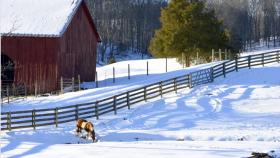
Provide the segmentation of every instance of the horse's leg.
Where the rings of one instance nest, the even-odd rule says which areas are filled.
[[[81,132],[81,129],[77,124],[76,133],[78,136]]]
[[[87,130],[87,139],[91,138],[91,134],[90,130]]]
[[[91,137],[94,143],[95,141],[95,132],[94,129],[91,133]]]

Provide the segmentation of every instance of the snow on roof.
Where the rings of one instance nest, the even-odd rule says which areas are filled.
[[[57,37],[62,35],[66,29],[70,22],[82,0],[0,0],[0,34],[8,36],[28,36]]]

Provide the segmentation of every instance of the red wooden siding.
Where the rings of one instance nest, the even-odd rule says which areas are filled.
[[[97,42],[100,41],[99,36],[93,23],[86,5],[85,2],[82,2],[68,27],[62,36],[63,37],[28,37],[8,36],[2,37],[2,46],[1,51],[12,59],[15,63],[15,74],[14,81],[16,84],[23,83],[32,88],[28,89],[34,91],[34,86],[37,81],[38,89],[42,92],[47,92],[59,89],[58,81],[59,83],[61,77],[65,77],[67,78],[81,76],[81,81],[93,81],[95,77],[96,65],[96,54]]]
[[[96,64],[96,52],[98,37],[91,23],[89,18],[88,11],[84,2],[82,2],[66,31],[62,38],[60,40],[60,44],[61,48],[59,53],[60,75],[64,77],[71,77],[80,75],[82,81],[93,81],[95,76]]]
[[[14,82],[15,84],[24,83],[30,87],[30,90],[34,90],[34,85],[37,81],[40,91],[53,90],[58,86],[56,86],[57,70],[57,61],[56,52],[58,51],[59,45],[58,40],[55,38],[31,37],[2,37],[2,43],[1,53],[3,53],[10,57],[15,63],[15,71]]]

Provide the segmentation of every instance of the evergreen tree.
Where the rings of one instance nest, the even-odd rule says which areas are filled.
[[[214,11],[206,10],[203,2],[196,0],[189,1],[187,0],[171,0],[166,8],[162,9],[161,14],[160,20],[162,25],[160,29],[156,31],[154,36],[150,43],[149,51],[156,57],[177,57],[181,61],[185,60],[187,66],[191,65],[190,64],[191,57],[195,56],[198,51],[204,58],[210,57],[211,49],[225,48],[227,45],[229,33],[223,29],[222,22],[218,21],[215,15]]]

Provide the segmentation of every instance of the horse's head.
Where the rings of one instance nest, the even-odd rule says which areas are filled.
[[[91,137],[93,141],[94,143],[96,139],[95,132],[93,129],[91,133]]]

